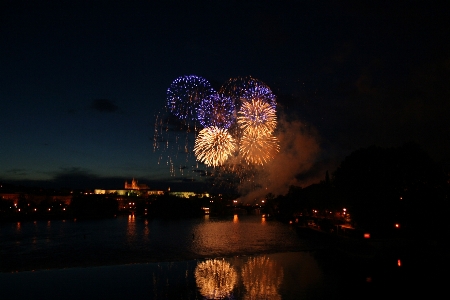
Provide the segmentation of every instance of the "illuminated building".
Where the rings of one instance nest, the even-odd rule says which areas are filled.
[[[24,198],[27,202],[40,203],[44,201],[56,202],[57,201],[65,204],[66,205],[70,205],[72,199],[72,195],[52,195],[42,194],[42,195],[30,193],[0,193],[0,200],[10,201],[14,202],[15,206],[18,203],[20,198]]]
[[[133,178],[130,184],[126,180],[124,186],[125,190],[146,190],[150,188],[145,184],[138,184],[138,181]]]
[[[165,194],[165,192],[161,190],[138,190],[120,189],[110,190],[98,189],[94,189],[94,194],[110,195],[127,196],[148,196],[152,195],[161,196]]]
[[[138,197],[154,195],[159,196],[166,194],[161,190],[150,190],[147,184],[138,184],[138,181],[133,178],[130,184],[125,180],[124,189],[115,189],[111,190],[99,189],[94,189],[94,194],[114,195],[123,196],[140,196]]]
[[[169,192],[169,195],[178,197],[182,198],[199,197],[199,198],[210,197],[209,193],[204,193],[186,192]]]

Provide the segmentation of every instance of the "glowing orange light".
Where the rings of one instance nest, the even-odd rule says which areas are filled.
[[[364,233],[364,238],[370,238],[370,233]]]
[[[397,222],[395,225],[396,228],[399,228],[400,226]]]
[[[271,260],[266,256],[250,258],[242,268],[242,281],[247,291],[246,299],[281,299],[281,295],[279,293],[279,287],[283,281],[284,273],[282,266]]]
[[[401,264],[401,260],[399,258],[397,261],[397,264],[400,268]]]
[[[232,154],[235,149],[235,142],[231,135],[228,133],[227,129],[221,128],[214,126],[202,129],[199,133],[195,141],[194,152],[196,157],[198,161],[202,162],[209,166],[218,166],[223,165],[228,158]]]
[[[215,259],[213,260],[207,260],[198,264],[194,273],[197,285],[201,294],[207,299],[223,299],[229,296],[233,289],[237,281],[237,272],[229,263],[224,260]]]

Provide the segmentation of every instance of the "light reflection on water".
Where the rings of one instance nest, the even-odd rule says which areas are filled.
[[[265,220],[259,216],[236,215],[223,218],[215,218],[207,215],[203,218],[180,220],[148,220],[133,216],[120,217],[116,219],[83,221],[51,221],[22,222],[0,225],[0,287],[3,299],[33,299],[31,292],[41,296],[50,294],[48,298],[80,299],[129,298],[131,289],[133,297],[141,299],[195,299],[219,297],[233,299],[348,299],[349,290],[357,288],[363,291],[362,299],[375,291],[383,291],[388,287],[402,293],[404,288],[411,285],[410,279],[419,279],[423,286],[433,280],[432,272],[416,274],[412,270],[418,270],[416,256],[396,256],[387,260],[350,263],[341,256],[321,251],[298,251],[315,249],[308,242],[299,238],[289,225]],[[37,270],[52,269],[48,271],[7,273],[12,271]],[[427,256],[417,256],[422,268]],[[20,288],[24,282],[30,283],[27,289]],[[89,292],[79,286],[92,286]]]
[[[203,257],[214,256],[222,256],[242,254],[250,254],[263,252],[288,251],[306,249],[307,245],[305,241],[300,241],[293,230],[288,226],[275,222],[264,222],[260,216],[253,217],[233,215],[232,222],[228,222],[218,219],[207,219],[208,221],[196,223],[192,229],[195,238],[189,246],[189,250]]]
[[[276,222],[263,222],[260,215],[237,215],[220,218],[216,218],[206,215],[202,218],[175,220],[149,220],[132,215],[112,219],[98,220],[80,220],[20,222],[0,225],[0,247],[2,255],[8,256],[8,261],[0,260],[0,271],[13,271],[97,265],[165,261],[253,254],[303,250],[309,247],[308,243],[299,239],[290,226]]]
[[[284,278],[284,272],[282,266],[275,261],[267,256],[251,257],[245,264],[242,269],[242,277],[243,283],[247,292],[245,299],[281,299],[281,295],[279,293],[279,288]]]
[[[55,299],[122,299],[126,298],[143,299],[307,299],[316,299],[323,296],[322,274],[312,255],[306,252],[283,253],[251,256],[245,256],[160,263],[122,265],[101,267],[58,269],[47,271],[8,273],[0,273],[0,286],[2,290],[2,299],[34,299],[38,298]],[[21,288],[24,282],[27,282],[27,289]]]
[[[195,270],[195,277],[197,286],[201,294],[208,299],[222,299],[229,296],[236,285],[237,279],[237,273],[230,263],[229,263],[223,259],[210,259],[198,263]]]
[[[128,217],[127,227],[126,234],[127,242],[131,244],[135,241],[137,233],[136,232],[136,219],[134,214],[129,214]]]

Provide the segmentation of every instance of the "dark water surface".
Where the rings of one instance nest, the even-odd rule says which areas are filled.
[[[4,272],[85,266],[187,260],[208,257],[218,257],[304,250],[310,249],[311,244],[297,238],[295,231],[287,225],[266,220],[257,215],[238,215],[221,218],[212,218],[207,215],[203,218],[175,220],[149,220],[131,216],[112,219],[81,221],[51,221],[21,222],[1,225],[0,235],[1,257],[8,257],[0,262],[0,271]]]
[[[405,297],[422,293],[428,298],[436,294],[442,285],[437,282],[445,277],[439,275],[441,262],[423,252],[400,253],[369,259],[344,255],[320,244],[300,238],[291,226],[274,221],[268,221],[256,215],[237,215],[218,219],[207,216],[197,219],[171,220],[148,220],[131,216],[105,220],[77,221],[20,222],[0,225],[0,299],[122,299],[126,298],[143,299],[354,299]]]

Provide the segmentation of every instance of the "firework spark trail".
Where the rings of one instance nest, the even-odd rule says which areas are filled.
[[[243,157],[245,161],[249,164],[263,165],[274,158],[279,151],[279,146],[278,141],[276,137],[270,134],[262,134],[250,132],[243,135],[243,136],[239,145],[239,152]]]
[[[277,124],[276,118],[276,114],[275,109],[268,104],[264,102],[259,99],[252,99],[243,103],[238,113],[237,122],[244,134],[250,134],[254,136],[259,135],[268,135],[272,133],[275,129]]]
[[[226,82],[222,86],[219,91],[222,95],[230,97],[235,105],[236,110],[240,109],[242,103],[250,99],[258,99],[272,106],[275,111],[276,107],[276,98],[269,87],[261,81],[250,76],[242,77],[231,78]]]
[[[159,162],[167,158],[167,163],[170,168],[172,176],[187,173],[184,169],[192,168],[192,174],[209,174],[201,177],[212,182],[216,178],[228,184],[233,184],[241,194],[249,198],[255,198],[265,195],[269,191],[274,194],[283,194],[290,185],[298,183],[297,175],[309,169],[319,150],[314,134],[310,137],[303,127],[297,128],[294,123],[286,124],[286,120],[276,111],[277,105],[275,96],[267,85],[252,76],[231,78],[216,92],[206,80],[197,76],[191,75],[177,78],[167,91],[166,111],[167,115],[158,116],[156,120],[153,147],[154,151],[166,152],[167,155],[160,155]],[[214,181],[215,187],[219,183]]]
[[[231,98],[223,95],[217,94],[213,94],[204,98],[200,103],[198,111],[198,119],[201,125],[205,127],[216,126],[222,128],[229,128],[233,124],[235,120],[234,116],[235,106]]]
[[[207,80],[201,77],[193,75],[179,77],[173,81],[167,91],[167,106],[171,112],[181,120],[190,121],[197,119],[197,112],[202,100],[216,93]]]
[[[208,127],[201,130],[195,141],[194,152],[197,160],[202,162],[208,166],[218,166],[223,165],[228,158],[233,152],[235,148],[234,140],[227,130],[223,128],[212,126],[213,127]]]

